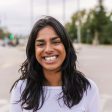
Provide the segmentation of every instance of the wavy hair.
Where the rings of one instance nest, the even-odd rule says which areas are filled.
[[[77,70],[76,65],[77,58],[76,53],[73,46],[68,34],[63,26],[59,21],[54,18],[50,16],[45,16],[47,17],[42,18],[36,22],[29,36],[28,42],[26,48],[26,54],[27,58],[26,59],[19,70],[20,70],[22,74],[20,78],[13,84],[12,89],[19,80],[26,80],[26,85],[24,90],[21,95],[19,102],[22,102],[21,106],[25,109],[27,110],[31,110],[32,108],[33,112],[34,112],[38,110],[43,106],[45,99],[44,91],[43,86],[45,79],[44,74],[42,70],[42,66],[40,65],[36,59],[35,54],[35,42],[38,32],[43,28],[47,26],[52,26],[60,38],[65,48],[66,52],[66,56],[64,61],[62,65],[60,70],[62,73],[61,79],[62,81],[62,91],[63,95],[58,99],[62,98],[64,102],[67,107],[72,108],[72,107],[80,102],[84,94],[84,92],[87,92],[87,88],[90,86],[91,86],[89,82],[85,77],[84,74]],[[26,104],[26,106],[23,105]]]

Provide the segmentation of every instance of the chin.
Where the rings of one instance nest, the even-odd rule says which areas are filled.
[[[43,69],[46,69],[44,70],[51,71],[58,71],[59,70],[59,66],[58,68],[56,67],[48,67],[50,68],[47,67]]]

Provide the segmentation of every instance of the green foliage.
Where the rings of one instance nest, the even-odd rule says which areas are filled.
[[[0,28],[0,39],[4,40],[3,39],[7,36],[10,40],[13,40],[14,39],[14,35],[7,31],[6,31],[2,28]]]
[[[112,44],[112,21],[110,22],[106,25],[104,26],[103,31],[101,35],[102,38],[100,38],[100,43],[103,44]]]
[[[0,39],[3,39],[5,34],[4,30],[1,28],[0,29]]]
[[[9,38],[10,40],[14,40],[14,35],[13,34],[9,34]]]
[[[68,32],[71,39],[72,40],[76,40],[77,39],[77,35],[76,31],[77,33],[77,28],[75,24],[67,23],[65,26],[65,27]]]
[[[112,11],[110,14],[106,12],[104,7],[103,4],[102,0],[99,0],[99,4],[93,9],[88,12],[84,10],[79,12],[74,13],[72,17],[71,18],[71,22],[66,24],[65,26],[69,34],[72,39],[72,40],[76,40],[77,38],[77,22],[80,22],[81,30],[81,42],[84,43],[92,44],[94,40],[98,41],[99,44],[112,44],[112,30],[111,32],[112,26]]]
[[[83,10],[82,11],[74,13],[72,17],[71,18],[72,21],[68,23],[65,24],[65,28],[66,28],[72,40],[75,40],[77,43],[77,25],[80,24],[81,26],[82,22],[83,19],[85,15],[85,12],[87,11]],[[80,18],[80,19],[79,20],[79,18]]]

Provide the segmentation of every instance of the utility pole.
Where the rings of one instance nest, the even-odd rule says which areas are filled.
[[[1,15],[0,17],[0,25],[1,27],[2,20],[1,19]]]
[[[65,23],[66,17],[65,11],[66,7],[65,8],[66,3],[65,5],[66,1],[67,0],[63,0],[63,15],[62,20],[63,18],[63,23]]]
[[[81,43],[81,24],[80,17],[80,13],[78,15],[78,20],[77,33],[77,37],[78,43]],[[77,0],[77,12],[80,12],[80,1],[81,0]]]
[[[49,16],[49,0],[46,0],[46,15]]]
[[[30,26],[32,29],[33,19],[33,0],[30,0]]]

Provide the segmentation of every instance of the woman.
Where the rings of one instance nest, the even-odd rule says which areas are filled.
[[[26,49],[26,54],[27,58],[22,65],[20,69],[21,73],[22,73],[21,77],[15,82],[11,90],[10,112],[99,112],[99,95],[97,87],[94,82],[89,79],[86,78],[81,72],[77,70],[76,66],[77,56],[69,37],[67,33],[61,23],[54,18],[49,16],[45,16],[47,17],[43,18],[36,22],[30,34]]]

